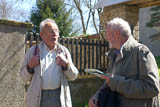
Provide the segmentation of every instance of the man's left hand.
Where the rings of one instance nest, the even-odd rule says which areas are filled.
[[[61,53],[57,55],[56,58],[56,63],[61,66],[63,67],[67,67],[69,62],[68,61],[64,54],[62,53]]]
[[[102,79],[105,79],[107,84],[111,83],[110,82],[110,80],[111,76],[101,76]]]

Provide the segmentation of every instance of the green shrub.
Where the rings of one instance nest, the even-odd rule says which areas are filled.
[[[89,107],[88,102],[87,100],[86,102],[83,102],[85,103],[78,106],[80,107]]]
[[[159,76],[160,74],[160,56],[156,56],[155,59],[156,57],[157,66],[158,64]]]

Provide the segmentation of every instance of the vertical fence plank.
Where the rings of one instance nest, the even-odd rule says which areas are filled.
[[[58,43],[62,44],[61,43],[60,39],[61,39],[60,37],[58,40]]]
[[[105,54],[105,50],[106,44],[105,46],[105,41],[103,41],[103,69],[105,69],[105,60],[106,62]]]
[[[82,73],[82,39],[80,39],[80,70]]]
[[[98,47],[99,47],[98,40],[96,40],[96,67],[98,70],[98,65],[99,61],[98,58],[99,60],[98,56],[99,58]]]
[[[76,66],[79,70],[78,65],[78,41],[79,40],[75,39],[76,48],[75,51],[76,58],[75,56],[76,62]]]
[[[69,47],[69,39],[67,37],[66,42],[67,46],[66,44],[67,50]]]
[[[90,40],[88,40],[88,68],[90,68]]]
[[[102,62],[101,57],[102,59],[101,55],[102,57],[102,50],[101,41],[99,41],[99,49],[100,55],[99,59],[100,63],[100,69],[102,69]]]
[[[30,43],[29,47],[32,47],[33,35],[32,31],[31,33],[30,31],[29,39]]]
[[[71,55],[73,61],[73,39],[70,39],[71,51]]]
[[[86,60],[87,55],[86,51],[87,47],[87,42],[85,38],[83,45],[84,45],[84,59],[83,57],[84,61],[83,59],[84,63],[84,69],[86,69],[87,65],[87,58]],[[87,73],[83,72],[84,75],[87,75],[85,74]]]
[[[39,39],[39,33],[37,33],[35,34],[36,40],[36,45],[38,45]]]
[[[94,68],[94,49],[95,43],[94,45],[94,40],[92,40],[92,68]]]
[[[61,38],[62,41],[61,44],[64,45],[64,38]]]
[[[86,38],[84,41],[84,70],[86,67]]]

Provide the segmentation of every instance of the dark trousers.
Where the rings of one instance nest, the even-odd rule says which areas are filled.
[[[107,87],[103,89],[102,89],[100,93],[99,94],[98,103],[98,107],[120,107],[120,102],[118,98],[118,93],[114,91],[110,91],[112,90],[108,87]]]
[[[52,90],[42,90],[41,97],[40,107],[61,107],[60,98],[60,93],[61,89],[59,88],[60,89]]]

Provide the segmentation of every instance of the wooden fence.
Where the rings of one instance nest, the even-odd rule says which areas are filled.
[[[71,54],[72,59],[74,64],[78,69],[81,75],[86,73],[82,72],[85,70],[83,69],[89,68],[98,69],[104,71],[106,70],[108,61],[107,60],[107,56],[105,54],[108,50],[108,43],[104,41],[98,40],[79,39],[67,38],[59,38],[59,43],[67,47]],[[38,42],[40,42],[39,34],[29,34],[27,37],[27,43],[25,44],[28,44],[26,49],[36,44],[38,44]]]

